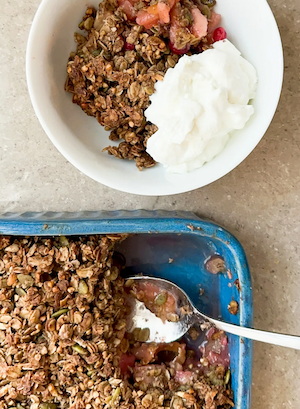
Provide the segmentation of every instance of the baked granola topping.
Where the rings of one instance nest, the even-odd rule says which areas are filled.
[[[191,408],[202,409],[229,408],[233,406],[229,378],[229,359],[226,334],[214,329],[207,334],[208,343],[202,349],[201,359],[184,340],[164,345],[147,344],[126,332],[129,309],[126,302],[126,290],[124,280],[120,274],[125,262],[123,257],[114,251],[115,245],[127,236],[121,235],[109,235],[78,238],[30,238],[0,237],[0,408],[35,409],[91,409],[120,407],[124,409],[145,408]],[[194,333],[193,342],[197,337]]]
[[[194,2],[190,0],[168,1],[105,0],[99,4],[99,10],[89,7],[78,27],[88,35],[75,34],[77,50],[71,53],[67,67],[67,76],[65,90],[71,93],[73,102],[79,105],[85,113],[96,118],[100,125],[111,131],[110,136],[111,141],[120,141],[119,146],[109,146],[105,149],[109,154],[121,159],[135,160],[138,169],[153,167],[156,163],[146,151],[147,140],[157,130],[156,126],[145,120],[144,111],[149,105],[149,96],[153,94],[156,81],[162,80],[168,68],[173,68],[183,53],[198,53],[210,46],[212,35],[208,34],[209,28],[208,22],[212,24],[210,31],[215,27],[217,14],[212,11],[213,1],[208,6],[206,0]]]

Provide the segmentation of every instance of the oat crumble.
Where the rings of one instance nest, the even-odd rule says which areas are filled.
[[[216,350],[217,344],[213,344],[202,360],[209,369],[203,372],[192,369],[195,356],[181,341],[165,345],[145,344],[134,339],[133,334],[126,334],[126,321],[129,311],[125,299],[125,285],[120,273],[124,265],[124,258],[114,251],[115,244],[125,239],[125,235],[108,235],[77,238],[0,237],[0,409],[78,409],[119,408],[123,409],[162,408],[228,409],[233,406],[228,372],[225,362],[209,368],[208,363],[210,356]],[[209,338],[223,345],[226,340],[223,332],[212,331]],[[168,357],[161,360],[165,351],[173,353],[172,362]]]

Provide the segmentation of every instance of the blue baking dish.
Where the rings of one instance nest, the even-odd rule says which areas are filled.
[[[199,309],[215,318],[220,318],[228,322],[251,327],[253,316],[251,278],[245,254],[239,242],[226,230],[214,223],[200,219],[192,213],[184,212],[150,211],[130,211],[59,213],[7,213],[0,215],[0,235],[36,235],[40,236],[104,234],[113,233],[130,233],[129,238],[120,244],[119,250],[125,255],[127,267],[136,272],[162,277],[173,281],[185,290]],[[232,385],[236,409],[250,409],[252,366],[252,341],[229,334],[229,343],[231,359]],[[205,270],[205,261],[213,254],[218,254],[225,259],[227,273],[214,275]],[[231,315],[226,307],[233,298],[239,303],[239,311],[237,315]],[[240,290],[235,284],[238,278]]]

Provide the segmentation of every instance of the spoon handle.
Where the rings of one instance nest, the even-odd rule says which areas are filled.
[[[287,335],[248,328],[244,327],[241,327],[237,325],[231,324],[216,320],[210,318],[210,321],[218,328],[232,334],[254,340],[262,342],[276,345],[295,349],[300,350],[300,336]]]

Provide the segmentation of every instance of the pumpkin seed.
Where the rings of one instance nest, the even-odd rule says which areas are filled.
[[[25,296],[26,295],[26,291],[24,289],[20,288],[15,288],[15,291],[17,294],[18,295],[21,297]]]
[[[208,5],[204,5],[202,9],[201,10],[202,14],[203,14],[208,18],[206,19],[210,19],[211,15],[211,11],[209,6]]]
[[[216,373],[215,371],[211,371],[213,372],[209,372],[207,375],[210,380],[213,384],[214,385],[218,386],[222,386],[224,383],[224,381],[220,379],[219,378]]]
[[[149,339],[150,333],[150,332],[149,328],[145,328],[141,330],[139,336],[139,341],[141,342],[145,342]]]
[[[140,328],[135,328],[132,333],[133,334],[133,338],[137,341],[139,341],[139,337],[141,330]]]
[[[147,95],[152,95],[154,92],[154,87],[152,86],[147,86],[144,88],[144,92],[145,91]]]
[[[91,30],[92,26],[93,28],[94,23],[94,19],[93,17],[89,17],[84,21],[83,26],[87,31]]]
[[[39,409],[56,409],[57,407],[58,406],[54,403],[42,403],[39,405]]]
[[[54,313],[53,313],[51,317],[53,318],[57,318],[62,315],[68,312],[69,310],[70,309],[67,308],[59,310]]]
[[[22,274],[18,274],[17,277],[18,280],[20,284],[26,288],[32,287],[34,283],[34,278],[29,275]]]
[[[81,345],[76,344],[72,346],[73,351],[78,353],[82,355],[84,355],[88,354],[87,350],[80,346]]]
[[[172,68],[176,65],[176,61],[171,57],[173,56],[168,56],[167,59],[167,61],[170,67]]]
[[[210,7],[211,7],[215,6],[216,2],[216,0],[201,0],[201,3]]]
[[[82,279],[79,283],[78,290],[79,294],[87,294],[88,292],[88,287],[85,281],[83,280]]]
[[[185,17],[189,24],[190,26],[193,22],[193,18],[191,13],[187,8],[185,11]]]
[[[167,301],[167,294],[164,292],[163,292],[159,294],[155,297],[154,302],[156,305],[161,306]]]
[[[59,238],[59,242],[62,247],[68,247],[69,245],[69,240],[64,236],[60,236]]]
[[[120,395],[121,394],[121,390],[120,387],[117,387],[112,395],[110,403],[113,404]]]
[[[149,339],[150,333],[150,332],[149,328],[145,328],[143,329],[139,328],[135,328],[133,331],[133,336],[135,340],[141,342],[145,342]]]
[[[92,50],[92,54],[96,57],[97,56],[101,53],[101,50],[95,50],[93,52]]]
[[[0,279],[0,289],[4,289],[8,287],[7,283],[7,279]]]
[[[226,385],[227,384],[229,383],[231,372],[230,374],[230,369],[228,369],[226,373],[224,381]]]

